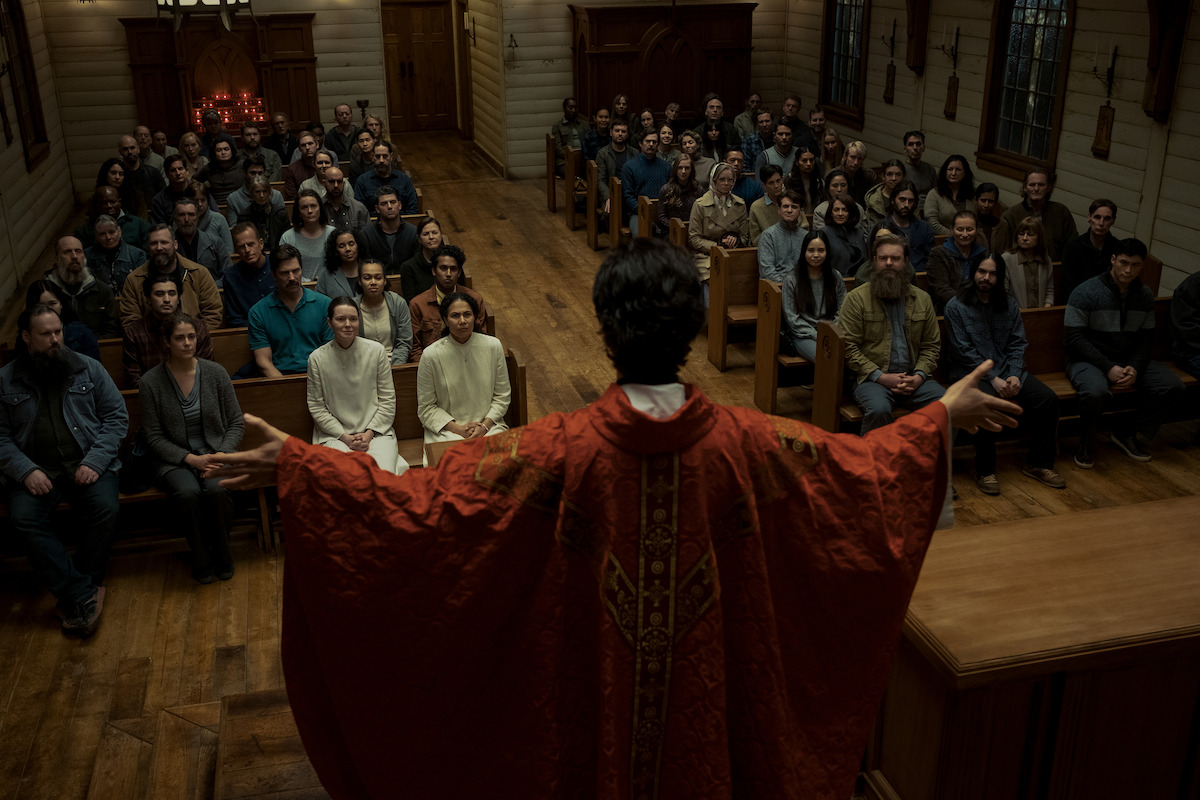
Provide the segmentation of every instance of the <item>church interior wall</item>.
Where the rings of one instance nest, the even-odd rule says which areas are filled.
[[[1200,140],[1194,135],[1200,106],[1200,39],[1193,11],[1171,118],[1167,123],[1156,123],[1141,110],[1150,38],[1145,8],[1118,5],[1110,0],[1078,0],[1076,7],[1065,102],[1057,157],[1055,199],[1071,208],[1082,233],[1088,205],[1097,197],[1108,197],[1119,206],[1115,235],[1141,237],[1165,264],[1162,289],[1168,291],[1195,269],[1200,246],[1194,185],[1200,178]],[[900,136],[909,128],[923,129],[927,137],[926,161],[939,166],[947,155],[959,153],[976,163],[991,31],[992,3],[985,0],[933,0],[925,69],[920,77],[905,65],[906,11],[901,0],[884,0],[872,4],[865,96],[865,123],[861,130],[832,123],[846,142],[859,138],[867,145],[869,165],[904,155]],[[822,3],[816,0],[792,2],[787,40],[789,88],[800,92],[808,108],[819,79],[819,47]],[[1119,48],[1112,102],[1116,115],[1109,158],[1095,157],[1091,151],[1099,108],[1106,102],[1106,86],[1091,71],[1106,72],[1113,46]],[[955,119],[944,116],[947,83],[954,69],[942,46],[950,47],[956,26],[961,28],[957,72],[959,86]],[[897,19],[895,100],[891,105],[882,100],[888,52],[883,35],[890,35],[892,18]],[[997,183],[1004,203],[1019,202],[1019,180],[976,168],[976,180]]]
[[[1153,234],[1154,250],[1172,270],[1168,285],[1175,287],[1188,274],[1200,267],[1200,179],[1200,15],[1194,3],[1190,20],[1187,43],[1182,54],[1179,83],[1165,148],[1162,183]]]
[[[56,77],[51,61],[43,3],[38,0],[26,0],[22,2],[36,74],[41,104],[51,152],[29,172],[26,167],[17,118],[8,75],[0,84],[4,86],[3,98],[14,136],[10,144],[0,137],[0,175],[4,176],[0,190],[0,297],[8,297],[18,289],[29,271],[46,267],[38,262],[42,251],[57,232],[57,222],[68,214],[73,204]]]
[[[501,57],[502,8],[498,0],[469,0],[468,15],[474,22],[470,30],[474,32],[475,40],[470,46],[472,93],[472,113],[475,144],[498,165],[504,167],[507,162],[507,130],[505,100],[506,92],[504,68]]]
[[[1193,269],[1200,243],[1194,188],[1200,178],[1200,33],[1192,13],[1171,119],[1154,123],[1141,109],[1149,39],[1147,14],[1104,0],[1078,0],[1058,158],[1056,198],[1073,208],[1080,226],[1091,198],[1108,195],[1120,208],[1115,233],[1142,237],[1168,266],[1162,281],[1166,291]],[[122,17],[148,17],[145,0],[115,0],[81,5],[75,0],[26,0],[25,5],[53,154],[30,175],[24,172],[19,143],[0,151],[6,182],[0,210],[9,245],[0,248],[0,281],[10,287],[30,267],[26,254],[40,252],[47,227],[34,221],[64,218],[72,201],[90,196],[99,163],[115,154],[117,138],[137,124]],[[917,75],[904,64],[906,13],[903,0],[879,0],[872,5],[866,84],[866,122],[863,130],[843,129],[844,139],[861,138],[869,147],[869,164],[901,154],[899,135],[912,126],[928,135],[927,160],[938,165],[949,153],[976,154],[991,24],[991,3],[986,0],[933,0],[924,74]],[[547,0],[469,0],[467,17],[475,22],[470,54],[474,139],[479,148],[515,178],[539,177],[544,166],[543,136],[559,115],[559,101],[572,92],[571,19],[567,7]],[[368,98],[373,111],[387,112],[378,0],[256,0],[255,13],[313,12],[319,100],[323,115],[338,101]],[[788,93],[800,93],[806,109],[817,99],[823,6],[821,0],[761,0],[755,12],[752,82],[767,104],[777,108]],[[1106,87],[1091,73],[1093,65],[1104,71],[1112,45],[1120,48],[1112,101],[1116,116],[1109,159],[1095,158],[1090,148]],[[953,121],[942,114],[951,64],[939,47],[957,26],[961,26],[958,109]],[[889,58],[883,38],[897,19],[895,101],[882,101],[884,74]],[[1017,200],[1018,181],[977,169],[977,179],[997,182],[1007,203]],[[725,99],[730,116],[740,110],[742,97]]]
[[[567,5],[549,0],[517,0],[503,3],[501,46],[506,87],[507,173],[513,178],[533,178],[543,175],[545,162],[544,135],[561,116],[561,101],[573,92],[573,66],[571,48],[572,15]],[[783,46],[787,12],[786,0],[759,0],[754,13],[753,33],[754,47],[751,57],[751,78],[753,89],[762,93],[767,101],[778,105],[782,102],[784,76],[780,54]],[[728,112],[733,115],[742,111],[744,98],[723,98]],[[629,0],[593,0],[586,5],[637,5]],[[694,13],[699,6],[684,6],[680,13]],[[633,104],[640,110],[638,97],[631,97]],[[517,42],[515,49],[508,46],[511,41]]]
[[[39,0],[46,9],[46,27],[62,100],[64,132],[71,161],[71,175],[75,194],[81,202],[91,195],[99,164],[116,153],[118,138],[136,126],[136,110],[125,32],[119,18],[152,18],[154,6],[145,0],[106,0],[102,3],[81,4],[76,0]],[[313,37],[316,56],[319,105],[326,124],[332,123],[332,106],[345,100],[369,99],[372,112],[387,114],[378,0],[314,0],[302,3],[295,0],[255,0],[254,14],[313,13]],[[171,35],[171,17],[162,17],[164,35]]]

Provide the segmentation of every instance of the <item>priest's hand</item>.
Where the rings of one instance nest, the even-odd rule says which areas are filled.
[[[981,428],[991,431],[999,431],[1003,427],[1016,427],[1018,421],[1011,416],[1023,413],[1019,405],[981,391],[978,387],[980,381],[986,379],[986,375],[993,365],[992,360],[985,360],[972,372],[946,389],[945,393],[940,400],[950,412],[951,424],[955,427],[964,428],[973,433]]]
[[[276,484],[276,463],[283,444],[289,436],[260,418],[250,414],[243,414],[245,424],[259,432],[266,441],[254,450],[231,453],[212,454],[212,459],[220,465],[207,468],[203,473],[204,477],[219,477],[221,487],[232,489],[242,489],[257,488]]]

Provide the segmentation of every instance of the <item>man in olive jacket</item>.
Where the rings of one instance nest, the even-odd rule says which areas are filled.
[[[839,315],[839,324],[844,334],[847,365],[856,375],[854,398],[863,411],[862,434],[893,421],[892,411],[896,404],[914,411],[941,397],[945,389],[932,377],[940,352],[940,332],[930,295],[910,284],[909,248],[906,240],[891,234],[880,234],[872,244],[873,265],[870,281],[847,294]]]

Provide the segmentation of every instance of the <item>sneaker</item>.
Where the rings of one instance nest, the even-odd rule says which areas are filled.
[[[1142,449],[1138,442],[1136,432],[1123,438],[1114,432],[1110,440],[1126,453],[1125,454],[1135,461],[1144,462],[1150,462],[1151,456]]]
[[[1026,466],[1021,472],[1026,475],[1035,479],[1043,484],[1052,488],[1061,489],[1066,488],[1066,482],[1054,469],[1040,468]]]
[[[1074,457],[1074,462],[1080,469],[1092,469],[1094,466],[1094,461],[1091,444],[1087,444],[1081,443]]]
[[[988,474],[990,475],[979,476],[976,482],[978,487],[983,493],[994,496],[1001,494],[1000,485],[995,474]]]
[[[218,579],[211,567],[201,569],[193,568],[191,577],[199,583],[205,585],[213,583]]]
[[[228,581],[235,575],[235,567],[231,562],[229,565],[219,568],[216,573],[217,578],[222,581]]]
[[[62,626],[64,633],[85,637],[91,636],[97,628],[103,608],[106,590],[103,586],[97,588],[91,597],[77,605],[72,616],[63,619]]]

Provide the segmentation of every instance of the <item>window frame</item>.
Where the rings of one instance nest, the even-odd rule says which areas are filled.
[[[1031,169],[1041,171],[1052,177],[1055,173],[1065,103],[1075,19],[1075,0],[1062,0],[1066,17],[1061,33],[1061,58],[1055,78],[1054,108],[1051,115],[1050,136],[1046,159],[1040,159],[1001,149],[996,146],[1000,122],[1000,108],[1004,91],[1003,85],[1011,34],[1012,18],[1016,0],[1000,0],[994,5],[981,120],[976,158],[976,167],[1019,180]]]
[[[32,49],[23,8],[20,0],[0,0],[0,34],[3,38],[9,60],[7,76],[17,118],[16,122],[23,148],[24,157],[27,173],[48,157],[50,152],[49,139],[38,84],[38,75],[33,59]],[[20,75],[20,90],[18,90],[18,71]]]
[[[836,102],[831,98],[830,83],[833,79],[832,68],[834,57],[836,13],[839,3],[846,3],[852,0],[825,0],[822,32],[821,63],[818,94],[819,102],[825,111],[827,119],[836,123],[853,127],[861,130],[865,119],[866,82],[868,63],[871,0],[862,0],[862,25],[858,33],[858,58],[860,65],[856,87],[856,103],[850,104]]]

